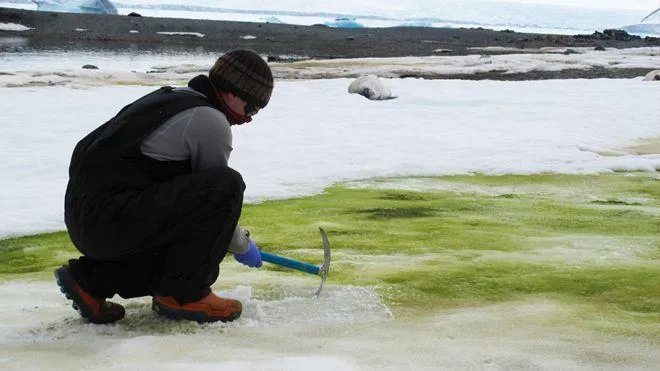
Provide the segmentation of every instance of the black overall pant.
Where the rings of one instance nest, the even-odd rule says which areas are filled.
[[[109,298],[117,294],[125,298],[153,295],[172,296],[181,304],[199,300],[210,293],[210,287],[218,277],[220,263],[224,257],[241,214],[245,186],[241,174],[228,167],[210,169],[200,173],[177,176],[166,182],[158,183],[127,198],[123,198],[120,205],[99,205],[95,219],[113,219],[103,225],[109,226],[102,234],[103,242],[77,246],[84,256],[70,261],[70,267],[74,278],[86,292],[96,297]],[[122,235],[122,231],[149,231],[130,235]],[[112,210],[111,217],[105,217],[104,210]]]

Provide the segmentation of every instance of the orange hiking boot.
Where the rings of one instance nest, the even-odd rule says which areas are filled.
[[[175,319],[184,319],[196,321],[200,323],[209,322],[230,322],[240,317],[242,310],[242,302],[232,299],[221,298],[210,292],[210,294],[198,301],[181,305],[172,297],[166,297],[157,295],[153,297],[152,304],[152,309],[157,313]]]
[[[125,310],[123,306],[119,304],[107,301],[103,298],[95,298],[83,290],[74,279],[67,263],[61,267],[55,270],[54,275],[61,292],[65,294],[66,298],[72,300],[72,307],[78,311],[81,316],[96,324],[104,324],[116,322],[125,316]]]

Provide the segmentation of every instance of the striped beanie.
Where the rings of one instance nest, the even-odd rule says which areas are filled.
[[[232,93],[261,108],[265,107],[268,103],[270,98],[274,83],[272,73],[270,68],[265,60],[253,51],[240,49],[236,49],[226,53],[219,58],[209,71],[209,78],[218,90]]]

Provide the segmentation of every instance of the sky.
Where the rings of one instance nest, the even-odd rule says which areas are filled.
[[[659,48],[597,52],[587,49],[565,56],[562,49],[503,56],[482,57],[477,49],[472,56],[317,62],[305,71],[290,69],[291,65],[272,65],[277,78],[271,102],[250,124],[234,129],[234,150],[229,164],[242,173],[247,185],[246,202],[317,194],[336,182],[367,183],[374,178],[481,173],[490,174],[533,174],[545,172],[587,174],[626,170],[653,171],[660,169],[660,155],[635,155],[627,147],[660,137],[660,83],[645,81],[641,78],[619,79],[522,81],[518,82],[404,79],[394,78],[397,70],[413,69],[449,73],[471,73],[496,69],[516,71],[622,66],[658,69]],[[576,344],[588,344],[589,351],[606,352],[609,348],[645,363],[658,351],[647,346],[567,327],[538,329],[541,322],[567,313],[553,302],[508,303],[486,308],[465,308],[432,316],[422,323],[396,320],[372,288],[327,285],[322,300],[309,298],[318,286],[317,278],[272,271],[246,272],[238,264],[222,263],[223,278],[213,290],[242,301],[246,311],[236,323],[205,325],[166,322],[149,311],[149,297],[125,302],[129,315],[120,325],[98,326],[84,324],[56,289],[54,283],[28,279],[0,283],[0,368],[16,369],[237,370],[307,370],[420,369],[436,364],[452,369],[599,369],[577,356]],[[208,54],[109,53],[100,51],[46,51],[25,53],[0,53],[0,237],[63,229],[62,214],[69,159],[76,142],[131,101],[160,85],[180,82],[208,69],[217,56]],[[378,74],[397,99],[372,101],[346,91],[353,79],[345,73]],[[246,282],[283,288],[281,298],[255,298]],[[0,29],[13,29],[19,35],[24,25],[0,24]],[[392,256],[381,264],[401,265],[400,257]],[[80,70],[86,62],[99,66],[99,70]],[[25,42],[18,37],[3,42],[20,46]],[[314,79],[318,74],[335,78]]]
[[[510,2],[514,2],[524,4],[539,4],[567,6],[582,8],[603,9],[627,9],[642,10],[650,12],[660,6],[659,2],[655,0],[507,0],[487,0],[495,3]]]

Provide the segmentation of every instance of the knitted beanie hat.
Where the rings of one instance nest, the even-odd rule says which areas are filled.
[[[236,49],[226,53],[219,58],[209,72],[209,78],[218,90],[232,93],[261,108],[265,107],[268,103],[272,92],[274,82],[271,70],[266,61],[253,51],[240,49]]]

